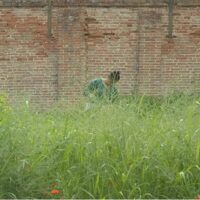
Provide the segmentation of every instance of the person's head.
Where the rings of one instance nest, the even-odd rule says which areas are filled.
[[[120,71],[114,71],[109,74],[109,80],[110,78],[111,83],[115,83],[119,81],[120,79]]]

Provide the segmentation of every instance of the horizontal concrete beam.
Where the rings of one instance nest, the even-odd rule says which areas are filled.
[[[63,7],[78,6],[99,7],[166,7],[168,4],[168,0],[52,0],[53,2],[53,6],[56,7]],[[0,0],[0,7],[44,7],[48,4],[47,0]],[[175,0],[175,4],[176,6],[187,7],[196,7],[200,6],[200,0]]]

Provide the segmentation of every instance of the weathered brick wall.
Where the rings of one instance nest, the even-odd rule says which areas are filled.
[[[184,7],[186,8],[176,8],[174,12],[175,19],[174,20],[174,34],[175,38],[172,40],[168,40],[167,38],[163,38],[161,51],[162,53],[162,60],[161,64],[162,68],[162,86],[163,92],[174,90],[195,91],[199,93],[200,91],[200,7],[196,7],[190,8]],[[167,31],[165,27],[165,32]]]
[[[10,98],[14,101],[23,98],[28,100],[30,99],[37,103],[44,102],[48,104],[53,102],[56,98],[57,90],[57,71],[58,47],[56,46],[57,42],[55,38],[49,40],[46,33],[46,15],[45,10],[41,8],[34,9],[22,9],[10,8],[4,9],[0,9],[0,81],[0,90],[10,93]]]
[[[0,0],[0,91],[6,91],[13,102],[27,99],[37,104],[50,105],[60,100],[71,102],[82,96],[82,88],[87,81],[98,76],[106,76],[112,70],[120,70],[122,78],[118,86],[122,94],[130,94],[136,91],[143,94],[154,95],[164,95],[174,90],[199,92],[200,88],[200,0],[176,0],[174,12],[174,39],[167,38],[168,30],[168,13],[167,0],[54,0],[52,23],[53,31],[53,37],[48,39],[47,30],[47,0]]]

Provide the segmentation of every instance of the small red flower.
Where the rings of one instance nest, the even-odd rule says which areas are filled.
[[[50,192],[52,195],[56,195],[60,193],[60,191],[56,189],[54,189]]]
[[[200,196],[198,195],[194,197],[194,200],[200,200]]]

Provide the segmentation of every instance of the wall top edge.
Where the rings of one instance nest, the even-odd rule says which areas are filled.
[[[54,8],[55,7],[69,7],[74,6],[103,7],[165,7],[169,4],[168,3],[169,0],[52,0]],[[44,7],[48,5],[48,0],[0,0],[0,7]],[[196,7],[200,6],[200,0],[174,0],[176,6],[187,7]]]

